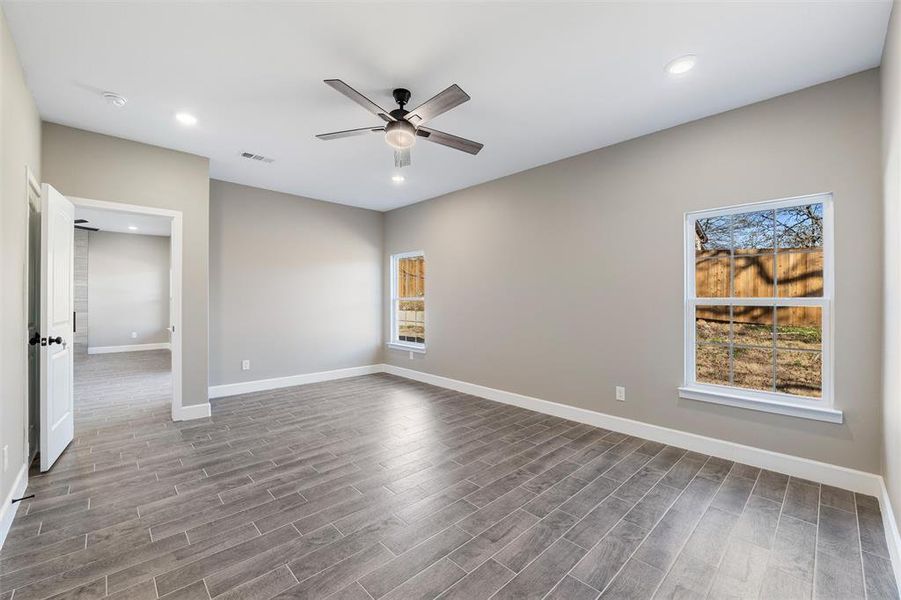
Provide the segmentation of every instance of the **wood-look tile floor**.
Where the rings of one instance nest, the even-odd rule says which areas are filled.
[[[382,374],[215,400],[212,419],[177,423],[170,422],[168,360],[166,351],[90,356],[78,362],[76,440],[48,475],[33,473],[28,491],[37,497],[21,507],[0,557],[0,600],[35,600],[43,598],[205,599],[310,598],[362,599],[595,598],[869,598],[898,598],[877,503],[874,498]]]

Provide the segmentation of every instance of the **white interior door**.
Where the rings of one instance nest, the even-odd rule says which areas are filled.
[[[70,201],[48,184],[42,186],[41,207],[41,324],[40,459],[42,472],[49,470],[74,437],[73,337],[74,301],[74,206]]]

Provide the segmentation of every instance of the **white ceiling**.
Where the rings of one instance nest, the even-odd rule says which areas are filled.
[[[210,177],[378,210],[391,209],[610,144],[874,67],[879,64],[891,2],[835,2],[416,3],[162,3],[2,2],[40,113],[47,120],[211,157]],[[318,133],[380,124],[378,119],[322,83],[325,78],[340,78],[390,110],[392,87],[412,89],[411,108],[454,82],[470,94],[473,100],[433,120],[429,126],[485,143],[482,154],[472,156],[419,140],[402,185],[392,184],[393,154],[379,135],[322,142],[312,137]],[[675,80],[662,70],[670,59],[690,52],[699,56],[696,68],[686,76]],[[114,109],[99,97],[103,90],[114,90],[130,99],[125,109]],[[200,119],[193,129],[179,125],[172,115],[184,109]],[[238,157],[243,150],[276,158],[270,165]]]
[[[114,211],[76,206],[75,219],[85,219],[89,222],[81,225],[100,229],[102,231],[145,235],[170,236],[171,226],[171,220],[166,217],[149,215],[125,213]],[[128,229],[135,226],[136,230]]]

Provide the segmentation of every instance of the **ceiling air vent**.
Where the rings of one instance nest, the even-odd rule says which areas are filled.
[[[270,163],[274,162],[274,159],[261,155],[248,152],[242,152],[241,155],[242,157],[247,159],[266,163]]]

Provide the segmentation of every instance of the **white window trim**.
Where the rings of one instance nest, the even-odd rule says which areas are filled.
[[[683,398],[772,413],[836,423],[843,423],[843,412],[834,408],[833,380],[834,372],[833,334],[834,328],[834,259],[833,202],[831,193],[822,193],[770,201],[744,204],[722,208],[685,213],[684,250],[684,367],[683,384],[679,389],[679,396]],[[701,218],[783,208],[816,203],[823,204],[823,249],[824,255],[823,298],[695,298],[695,222]],[[695,361],[696,342],[695,305],[728,305],[737,303],[744,306],[822,306],[822,398],[803,397],[777,392],[764,392],[729,386],[700,383],[696,382]]]
[[[422,257],[425,261],[425,252],[421,250],[391,254],[390,259],[390,288],[389,311],[389,321],[390,325],[389,340],[386,345],[392,349],[400,350],[424,354],[428,345],[412,342],[397,340],[397,312],[395,308],[396,302],[403,299],[397,297],[397,265],[399,260],[407,258]],[[427,300],[428,290],[427,287],[422,299],[425,307],[425,330],[429,332],[428,321],[428,304]]]

